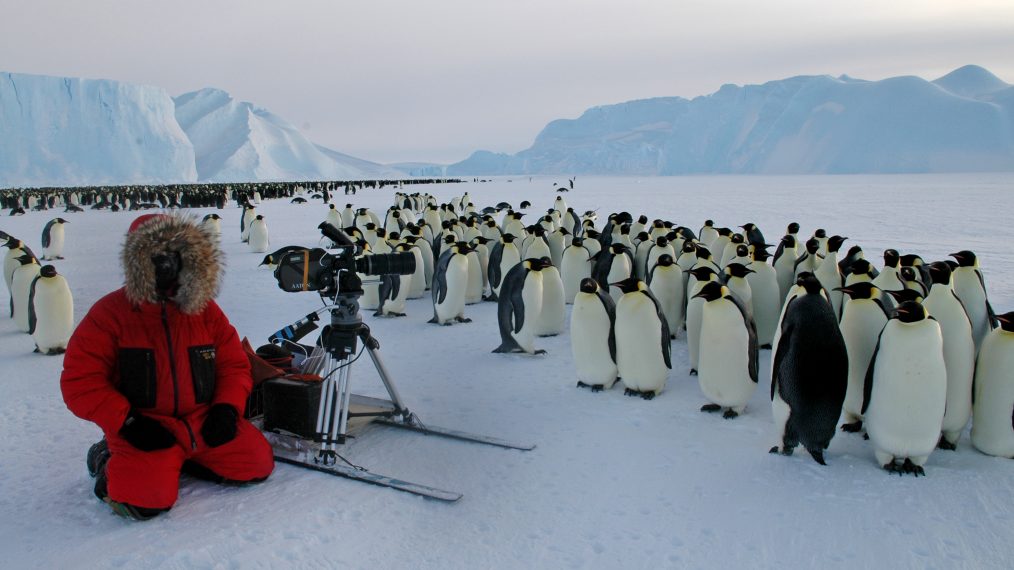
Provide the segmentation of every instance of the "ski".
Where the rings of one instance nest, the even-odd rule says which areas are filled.
[[[412,423],[385,418],[378,418],[373,422],[380,424],[436,436],[511,449],[527,451],[534,449],[536,444],[518,443],[494,437],[460,431],[426,424]]]
[[[315,462],[311,459],[306,460],[278,454],[276,449],[275,460],[283,463],[331,475],[337,476],[397,490],[432,499],[448,502],[455,502],[461,498],[462,494],[415,483],[372,472],[364,469],[358,469],[343,465],[323,465]]]

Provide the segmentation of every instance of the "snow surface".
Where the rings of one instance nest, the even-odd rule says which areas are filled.
[[[558,568],[1009,568],[1014,555],[1014,463],[974,451],[966,433],[955,452],[937,451],[928,459],[926,478],[890,476],[877,465],[869,444],[853,434],[834,437],[822,468],[801,451],[790,459],[766,453],[775,440],[768,399],[769,351],[761,351],[761,382],[743,417],[730,421],[697,410],[705,402],[695,379],[688,376],[686,340],[675,340],[667,390],[652,401],[624,397],[620,386],[598,395],[576,388],[568,334],[536,342],[550,354],[539,357],[490,354],[499,341],[494,303],[466,307],[473,323],[444,327],[426,324],[433,311],[426,298],[408,302],[406,318],[385,320],[365,315],[404,400],[426,422],[538,444],[533,452],[510,451],[371,426],[343,450],[350,460],[380,472],[465,493],[457,504],[445,504],[279,464],[268,482],[247,488],[227,488],[184,478],[178,503],[170,512],[144,524],[119,519],[93,496],[83,460],[88,446],[101,436],[98,428],[69,414],[57,386],[63,358],[32,354],[32,340],[0,317],[0,371],[5,395],[0,400],[0,514],[0,550],[4,568]],[[565,198],[576,210],[598,209],[601,224],[610,210],[643,213],[698,228],[707,217],[729,227],[755,221],[773,242],[790,221],[800,221],[807,236],[818,226],[850,237],[875,263],[886,246],[936,259],[965,248],[978,252],[993,305],[999,313],[1014,308],[1014,225],[1014,174],[806,177],[579,178]],[[228,269],[219,302],[240,332],[258,346],[272,332],[320,306],[314,293],[284,294],[238,236],[240,209],[221,210]],[[66,260],[56,263],[73,288],[77,322],[97,298],[122,283],[117,255],[133,213],[90,212],[68,215]],[[531,199],[533,214],[553,205],[553,177],[522,177],[485,183],[411,187],[431,192],[443,202],[468,190],[477,206]],[[318,202],[298,206],[279,199],[259,205],[270,227],[274,246],[315,243],[327,208]],[[36,247],[42,227],[56,212],[5,218],[0,228]],[[364,359],[353,367],[353,385],[358,393],[384,395],[372,366]],[[358,193],[354,204],[382,211],[393,201],[391,188]]]

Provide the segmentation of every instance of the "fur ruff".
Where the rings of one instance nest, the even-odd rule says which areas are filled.
[[[178,281],[179,286],[175,295],[172,299],[183,313],[194,314],[201,312],[218,293],[224,268],[224,257],[211,233],[198,224],[193,217],[180,214],[168,214],[148,220],[126,236],[121,257],[125,275],[125,290],[127,298],[134,304],[149,303],[159,303],[161,299],[156,288],[154,266],[151,260],[153,256],[159,253],[179,252],[182,263]]]

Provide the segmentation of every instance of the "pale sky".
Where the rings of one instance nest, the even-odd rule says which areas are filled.
[[[173,96],[204,87],[216,87],[269,110],[300,127],[311,140],[344,153],[376,162],[421,161],[456,163],[478,149],[512,153],[528,148],[547,121],[576,117],[589,107],[651,97],[706,95],[727,83],[758,83],[803,74],[849,75],[863,80],[910,74],[932,80],[964,64],[982,65],[1007,82],[1014,83],[1014,0],[297,0],[266,2],[258,0],[0,0],[0,71],[118,80],[161,86]]]

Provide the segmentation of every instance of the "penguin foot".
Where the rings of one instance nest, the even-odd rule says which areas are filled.
[[[940,437],[937,448],[945,450],[956,451],[956,444],[950,442],[943,436]]]
[[[826,466],[826,463],[823,457],[823,450],[819,449],[807,449],[813,459],[818,463],[822,465]]]
[[[839,428],[843,431],[849,433],[857,433],[862,431],[863,425],[862,419],[854,422],[844,424]]]
[[[472,319],[464,317],[455,317],[454,321],[461,323],[471,323]]]
[[[603,384],[597,384],[595,385],[591,385],[590,388],[593,393],[601,392],[605,389]]]
[[[721,411],[721,406],[717,404],[705,404],[700,409],[701,412],[713,413]]]
[[[794,448],[787,447],[783,447],[779,448],[777,445],[770,448],[769,453],[772,454],[779,454],[785,456],[789,456],[793,455]]]
[[[633,397],[641,395],[640,391],[631,389],[627,387],[624,391],[624,395]]]
[[[916,477],[921,476],[925,476],[925,471],[923,467],[916,465],[912,462],[910,458],[906,458],[901,467],[904,473],[910,473],[915,475]]]
[[[770,344],[764,344],[759,347],[761,349],[765,349],[769,350],[772,349],[772,345]]]
[[[641,398],[645,400],[653,400],[657,394],[653,391],[645,391],[640,394]]]
[[[538,337],[543,338],[553,337],[558,336],[558,333],[554,333],[550,334],[545,334],[537,335]]]
[[[408,315],[405,313],[390,313],[395,317],[405,317]]]
[[[740,415],[732,409],[727,409],[723,414],[723,418],[726,419],[734,419]]]
[[[891,474],[897,474],[901,477],[904,473],[902,466],[895,461],[891,461],[883,466],[886,471]]]
[[[677,336],[675,334],[671,334],[670,336],[670,340],[676,340]]]
[[[439,324],[442,326],[447,327],[452,326],[452,323],[448,321],[449,322],[445,322]]]
[[[537,355],[539,355],[548,354],[546,350],[542,349],[538,349],[532,354]]]
[[[691,367],[689,374],[691,376],[696,376],[698,375],[698,371],[696,369],[692,368]]]

